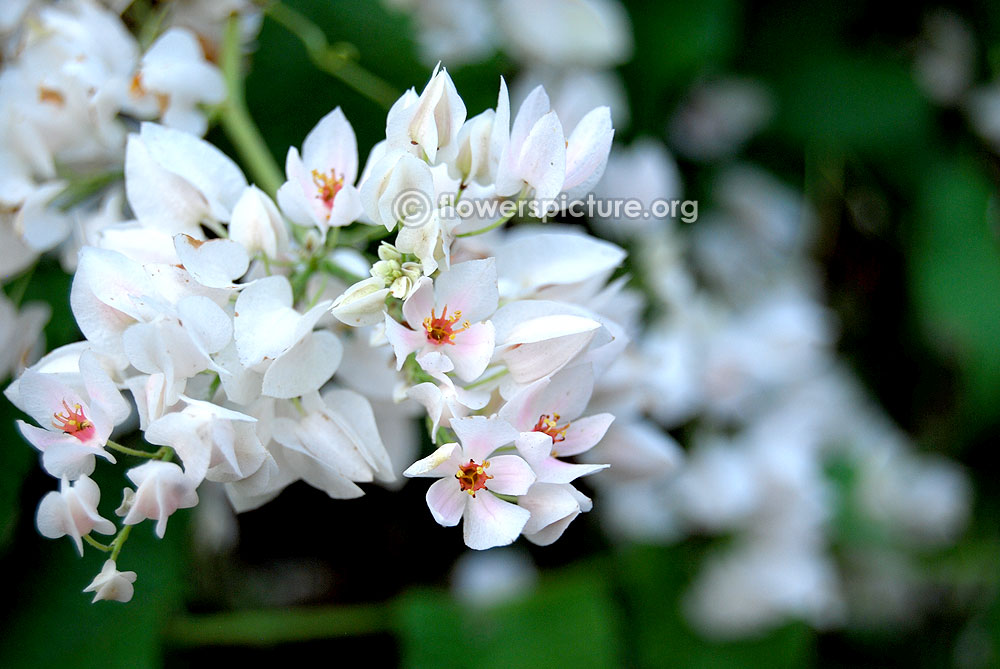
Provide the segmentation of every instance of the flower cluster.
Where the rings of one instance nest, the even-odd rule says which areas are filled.
[[[472,189],[488,197],[536,197],[589,188],[604,170],[612,132],[607,108],[598,108],[567,137],[540,87],[511,119],[504,82],[497,107],[471,119],[448,74],[437,69],[422,93],[407,91],[388,114],[386,140],[374,147],[359,178],[356,136],[339,107],[325,116],[286,160],[286,180],[272,200],[218,149],[188,132],[148,122],[126,139],[124,193],[134,220],[106,222],[80,251],[69,302],[85,341],[58,348],[27,369],[5,392],[34,422],[18,422],[25,439],[41,452],[44,470],[63,483],[38,506],[37,527],[45,537],[71,536],[81,553],[85,542],[112,555],[91,587],[97,598],[128,600],[136,574],[117,571],[116,561],[132,526],[150,518],[161,538],[174,511],[196,505],[202,482],[222,483],[237,512],[259,507],[298,479],[340,499],[363,495],[362,483],[392,484],[414,456],[414,437],[384,443],[381,436],[423,412],[439,450],[406,468],[405,475],[442,477],[427,493],[434,520],[450,526],[465,518],[465,542],[477,550],[510,543],[522,534],[537,544],[551,544],[591,502],[572,483],[607,466],[565,461],[594,447],[614,419],[609,413],[583,416],[597,379],[626,345],[624,330],[602,311],[622,286],[605,282],[624,257],[622,249],[571,229],[483,233],[493,222],[462,232],[456,223],[434,215],[426,225],[409,227],[390,202],[402,191],[420,188],[434,201]],[[129,469],[120,507],[121,530],[97,511],[102,492],[90,477],[99,459],[112,463],[139,457],[147,461]],[[348,239],[365,240],[398,230],[393,244],[382,242],[377,258],[367,259]],[[153,450],[111,439],[128,433],[133,420]],[[116,535],[107,546],[90,536],[92,532]]]

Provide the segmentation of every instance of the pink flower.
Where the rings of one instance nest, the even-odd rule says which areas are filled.
[[[386,337],[395,350],[398,370],[410,353],[417,352],[417,361],[428,372],[449,371],[452,365],[457,376],[465,381],[472,381],[482,374],[493,356],[495,345],[495,331],[491,322],[485,321],[496,309],[498,297],[495,261],[491,258],[460,263],[440,274],[434,283],[426,277],[421,279],[418,287],[403,305],[404,326],[386,315]],[[441,356],[448,358],[451,364],[442,362]]]
[[[428,488],[426,500],[436,522],[445,527],[455,526],[463,519],[464,542],[471,548],[481,550],[512,543],[520,534],[530,516],[529,511],[496,495],[516,496],[525,494],[535,480],[535,475],[523,458],[513,454],[496,454],[498,449],[511,443],[518,433],[506,422],[494,417],[475,416],[451,421],[451,426],[461,443],[444,444],[429,456],[411,465],[403,474],[408,477],[434,477],[440,479]]]

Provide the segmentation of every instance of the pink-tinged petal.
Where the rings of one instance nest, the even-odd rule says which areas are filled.
[[[530,512],[531,517],[524,529],[525,535],[533,535],[554,524],[569,519],[562,527],[563,530],[573,518],[580,513],[580,507],[574,495],[570,492],[571,486],[542,483],[536,483],[528,493],[519,498],[519,503],[522,507]]]
[[[588,475],[609,468],[609,464],[576,464],[564,462],[554,458],[549,458],[534,467],[539,482],[557,484],[567,484],[582,476]]]
[[[500,411],[499,415],[523,432],[533,430],[542,415],[559,415],[560,424],[571,421],[581,414],[589,401],[593,390],[593,372],[590,365],[574,365],[560,371],[551,377],[544,377],[519,390]]]
[[[18,407],[30,416],[40,425],[50,429],[56,428],[52,425],[55,415],[64,412],[63,401],[71,407],[77,404],[87,406],[78,393],[58,380],[55,375],[40,373],[28,368],[20,378],[19,383],[19,397]]]
[[[499,417],[505,420],[522,432],[528,432],[532,430],[540,415],[547,412],[541,408],[541,403],[537,401],[543,390],[551,383],[551,377],[543,377],[520,389],[510,399],[498,412]]]
[[[397,363],[396,368],[400,371],[408,355],[426,345],[426,337],[422,330],[418,332],[410,329],[396,322],[389,314],[385,314],[385,335],[395,354]]]
[[[515,443],[516,448],[523,458],[534,468],[535,468],[551,456],[553,445],[552,439],[549,435],[542,432],[526,431],[520,433]]]
[[[477,496],[466,503],[463,532],[466,545],[475,550],[483,550],[512,543],[516,540],[530,517],[530,511],[502,500],[489,493],[480,492]]]
[[[556,444],[554,448],[560,457],[580,454],[592,448],[602,439],[615,418],[612,414],[604,413],[578,419],[572,422],[566,431],[564,440]]]
[[[536,479],[535,473],[526,461],[517,455],[501,455],[492,457],[488,460],[489,464],[487,472],[492,478],[488,481],[487,488],[493,492],[510,495],[523,495],[527,492]]]
[[[451,345],[443,345],[442,350],[454,364],[456,375],[464,381],[470,382],[478,378],[488,366],[495,351],[495,329],[491,322],[474,323],[466,330],[455,335]]]
[[[466,506],[472,499],[469,495],[461,490],[459,482],[453,478],[441,478],[431,485],[426,494],[426,500],[429,508],[436,522],[445,527],[451,527],[457,525],[461,518]]]
[[[422,324],[425,318],[430,317],[434,304],[434,292],[432,279],[426,277],[422,277],[418,280],[417,287],[403,305],[403,314],[407,323],[413,329],[422,331]]]
[[[482,416],[472,416],[451,421],[451,429],[455,432],[462,444],[466,458],[481,464],[491,454],[498,448],[512,443],[518,437],[518,433],[512,426],[496,417],[490,418]]]
[[[463,449],[456,443],[449,443],[441,446],[430,455],[414,463],[402,473],[407,477],[438,477],[453,478],[458,471],[460,465],[464,459]]]
[[[435,281],[435,303],[441,307],[446,305],[450,314],[461,311],[463,320],[474,322],[485,320],[496,311],[499,298],[497,287],[497,272],[495,260],[491,258],[477,260],[473,260],[452,265],[449,270],[441,273]]]
[[[358,157],[356,137],[352,127],[340,107],[336,107],[319,121],[306,137],[302,146],[302,155],[305,166],[310,170],[316,170],[327,173],[331,168],[336,170],[337,176],[343,178],[345,184],[354,184],[358,167]]]

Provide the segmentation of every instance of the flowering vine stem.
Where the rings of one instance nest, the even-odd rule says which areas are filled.
[[[298,38],[305,48],[310,59],[317,68],[338,79],[346,85],[384,108],[389,109],[399,96],[398,91],[390,84],[361,66],[353,59],[349,45],[329,45],[323,30],[303,15],[278,1],[266,7],[265,11],[266,15]]]
[[[260,131],[255,124],[246,105],[243,76],[241,69],[240,28],[238,15],[233,15],[227,22],[221,59],[221,66],[226,84],[227,96],[220,119],[222,127],[252,174],[257,184],[273,198],[284,180],[283,176]]]

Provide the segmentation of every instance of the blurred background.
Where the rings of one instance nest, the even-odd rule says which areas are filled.
[[[370,490],[361,500],[335,501],[299,483],[259,510],[233,517],[223,492],[204,489],[199,507],[176,514],[163,541],[141,526],[129,543],[128,558],[143,566],[131,604],[91,603],[80,592],[100,566],[101,555],[78,558],[70,542],[43,540],[34,528],[34,508],[52,484],[14,428],[15,409],[0,401],[0,568],[5,576],[0,666],[198,666],[216,662],[362,659],[370,666],[900,666],[995,667],[1000,661],[1000,493],[995,455],[1000,417],[1000,248],[997,193],[1000,166],[1000,6],[990,2],[934,3],[670,1],[564,2],[294,0],[284,3],[320,27],[333,48],[382,80],[379,90],[421,89],[438,59],[447,66],[472,116],[495,105],[499,76],[506,77],[517,105],[534,82],[544,82],[565,125],[599,103],[612,105],[617,142],[600,195],[697,199],[699,220],[636,227],[617,221],[575,221],[631,250],[626,275],[641,314],[629,363],[649,370],[635,389],[603,386],[603,403],[636,416],[614,439],[637,448],[632,464],[589,480],[596,507],[550,548],[527,544],[471,555],[456,532],[437,527],[424,505],[425,486]],[[278,160],[337,104],[355,128],[362,157],[384,134],[385,102],[316,67],[297,36],[266,15],[248,56],[247,98],[252,113]],[[69,278],[54,259],[42,261],[23,298],[50,303],[53,316],[45,331],[48,349],[79,339],[68,305]],[[669,476],[652,476],[644,447],[667,438],[680,449]],[[234,156],[224,134],[213,129],[207,138]]]

